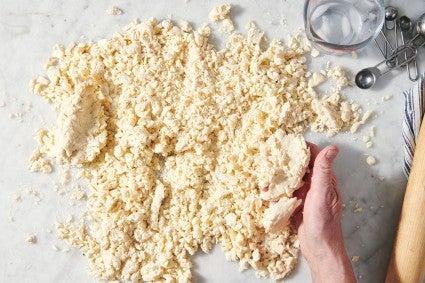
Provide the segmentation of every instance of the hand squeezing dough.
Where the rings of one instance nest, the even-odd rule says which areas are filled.
[[[295,198],[292,198],[293,192],[302,186],[302,179],[305,173],[310,157],[310,152],[307,147],[305,140],[301,135],[286,135],[283,131],[279,129],[263,144],[260,147],[260,152],[256,157],[257,173],[257,180],[260,188],[267,188],[267,190],[262,190],[260,197],[265,200],[274,200],[278,203],[271,203],[269,208],[265,212],[263,218],[263,225],[267,231],[274,233],[281,231],[287,224],[290,217],[301,202]]]

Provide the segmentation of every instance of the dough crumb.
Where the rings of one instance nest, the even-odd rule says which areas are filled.
[[[69,172],[69,170],[66,170],[62,172],[61,179],[61,184],[64,185],[70,182],[71,176]]]
[[[57,252],[58,251],[60,251],[60,249],[57,245],[53,245],[51,246],[53,250]]]
[[[375,137],[376,133],[376,127],[375,126],[371,126],[369,129],[369,136],[371,137]]]
[[[219,30],[221,33],[230,34],[234,31],[234,25],[231,19],[224,19],[221,23]]]
[[[35,172],[50,173],[54,170],[51,163],[50,160],[46,159],[40,151],[39,149],[36,149],[30,157],[29,162],[28,168],[31,172]]]
[[[318,57],[320,54],[319,50],[318,50],[314,48],[312,48],[310,55],[313,57]]]
[[[37,243],[37,238],[36,234],[31,234],[27,236],[26,241],[28,243],[33,244]]]
[[[358,53],[356,51],[352,51],[351,54],[353,59],[358,59]]]
[[[355,263],[359,261],[360,257],[361,256],[352,256],[352,262],[354,262]]]
[[[218,22],[228,18],[231,9],[231,5],[226,3],[227,4],[222,4],[217,6],[213,8],[209,14],[209,19],[214,22]]]
[[[373,146],[373,142],[370,141],[366,143],[366,147],[368,148],[372,148]]]
[[[22,201],[22,196],[20,194],[16,194],[14,197],[15,202],[19,202]]]
[[[315,87],[321,84],[325,81],[325,76],[323,74],[316,72],[314,73],[313,73],[311,78],[310,79],[308,83],[309,87]]]
[[[370,166],[372,166],[376,164],[377,162],[376,158],[372,156],[369,155],[366,159],[367,164]]]
[[[71,199],[74,200],[85,200],[87,197],[85,190],[79,185],[74,185],[73,188],[73,190],[71,194]]]
[[[6,103],[4,101],[0,101],[0,107],[5,107],[6,105]]]
[[[367,120],[369,120],[373,113],[372,111],[368,111],[367,110],[360,121],[353,123],[353,124],[350,129],[350,132],[353,133],[357,132],[360,126],[365,124]]]
[[[384,102],[390,100],[392,97],[392,95],[384,95],[382,98],[382,102]]]
[[[356,203],[354,208],[353,211],[355,213],[361,213],[362,211],[362,207],[359,207],[361,206],[357,203]]]
[[[114,6],[109,7],[106,11],[106,13],[109,15],[120,15],[124,13],[122,9],[118,7]]]

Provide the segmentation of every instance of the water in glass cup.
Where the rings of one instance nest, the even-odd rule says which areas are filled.
[[[383,1],[377,0],[311,0],[306,2],[304,18],[305,16],[306,31],[307,37],[318,47],[326,51],[336,52],[345,51],[351,51],[363,47],[378,35],[384,21],[384,10]]]

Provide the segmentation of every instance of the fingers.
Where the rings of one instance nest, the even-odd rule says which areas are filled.
[[[338,148],[332,145],[328,146],[321,151],[319,153],[316,158],[314,163],[313,170],[312,182],[321,184],[326,185],[331,185],[327,183],[330,182],[330,178],[332,175],[332,168],[333,162],[336,157],[338,153]]]
[[[335,146],[328,146],[319,153],[316,158],[314,164],[311,182],[311,187],[309,193],[318,207],[324,211],[330,212],[330,216],[339,214],[340,198],[337,180],[332,168],[334,160],[338,154],[338,148]]]
[[[320,151],[319,147],[315,144],[307,141],[307,145],[310,150],[310,159],[308,167],[309,167],[303,179],[304,183],[303,186],[294,192],[294,196],[302,200],[302,203],[295,211],[292,218],[292,222],[296,228],[297,230],[302,223],[303,215],[304,202],[310,188],[311,182],[311,171],[308,171],[313,168],[315,159]]]

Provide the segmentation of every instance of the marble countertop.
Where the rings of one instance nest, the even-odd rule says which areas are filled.
[[[86,272],[87,261],[76,248],[66,252],[66,245],[49,232],[56,220],[62,220],[71,213],[76,213],[82,206],[71,207],[68,200],[55,193],[53,188],[59,177],[58,173],[47,175],[30,173],[27,169],[27,160],[36,144],[33,138],[36,129],[53,123],[55,118],[52,108],[40,98],[30,94],[28,88],[29,80],[42,72],[42,67],[54,44],[59,43],[66,45],[74,41],[96,40],[110,36],[134,19],[159,18],[184,19],[198,27],[207,20],[208,13],[219,1],[191,0],[186,4],[183,0],[129,1],[120,0],[92,1],[27,1],[2,0],[0,12],[0,101],[4,101],[6,105],[0,108],[0,230],[0,282],[96,282]],[[348,89],[345,93],[347,97],[374,111],[376,117],[354,135],[341,134],[329,139],[322,135],[308,134],[307,138],[321,145],[333,143],[340,147],[340,155],[335,165],[345,203],[343,225],[346,246],[350,256],[359,256],[359,262],[353,263],[358,282],[383,282],[397,224],[406,183],[402,170],[402,146],[401,129],[403,102],[402,91],[413,86],[402,71],[386,76],[371,90]],[[302,11],[303,1],[289,0],[272,0],[268,1],[252,0],[242,1],[230,0],[234,7],[234,21],[238,31],[244,32],[244,27],[249,20],[254,20],[269,38],[285,39],[288,34],[297,32],[302,25]],[[194,262],[194,282],[266,282],[256,278],[252,270],[239,274],[237,264],[227,262],[217,246],[210,255],[196,254]],[[378,52],[372,44],[358,52],[357,60],[350,55],[334,57],[323,55],[313,60],[311,67],[317,70],[325,65],[327,61],[344,66],[354,74],[361,68],[374,65],[381,60]],[[423,0],[388,1],[397,6],[407,15],[417,18],[425,9]],[[286,282],[311,282],[310,275],[305,261],[301,259],[300,264]],[[376,135],[373,139],[374,147],[367,149],[362,139],[372,125],[376,126]],[[117,6],[123,9],[124,15],[114,16],[105,13],[109,6]],[[365,163],[366,153],[377,157],[378,164],[371,167]],[[27,234],[37,233],[38,242],[32,246],[26,242]],[[422,52],[421,65],[425,71],[425,52]],[[217,45],[222,46],[223,38],[215,37]],[[29,188],[39,193],[40,203]],[[22,201],[15,202],[16,193],[22,196]],[[363,209],[360,213],[353,213],[357,205]],[[32,110],[27,111],[29,101],[33,105]],[[383,102],[383,96],[390,96],[389,101]],[[61,250],[55,252],[53,245]]]

